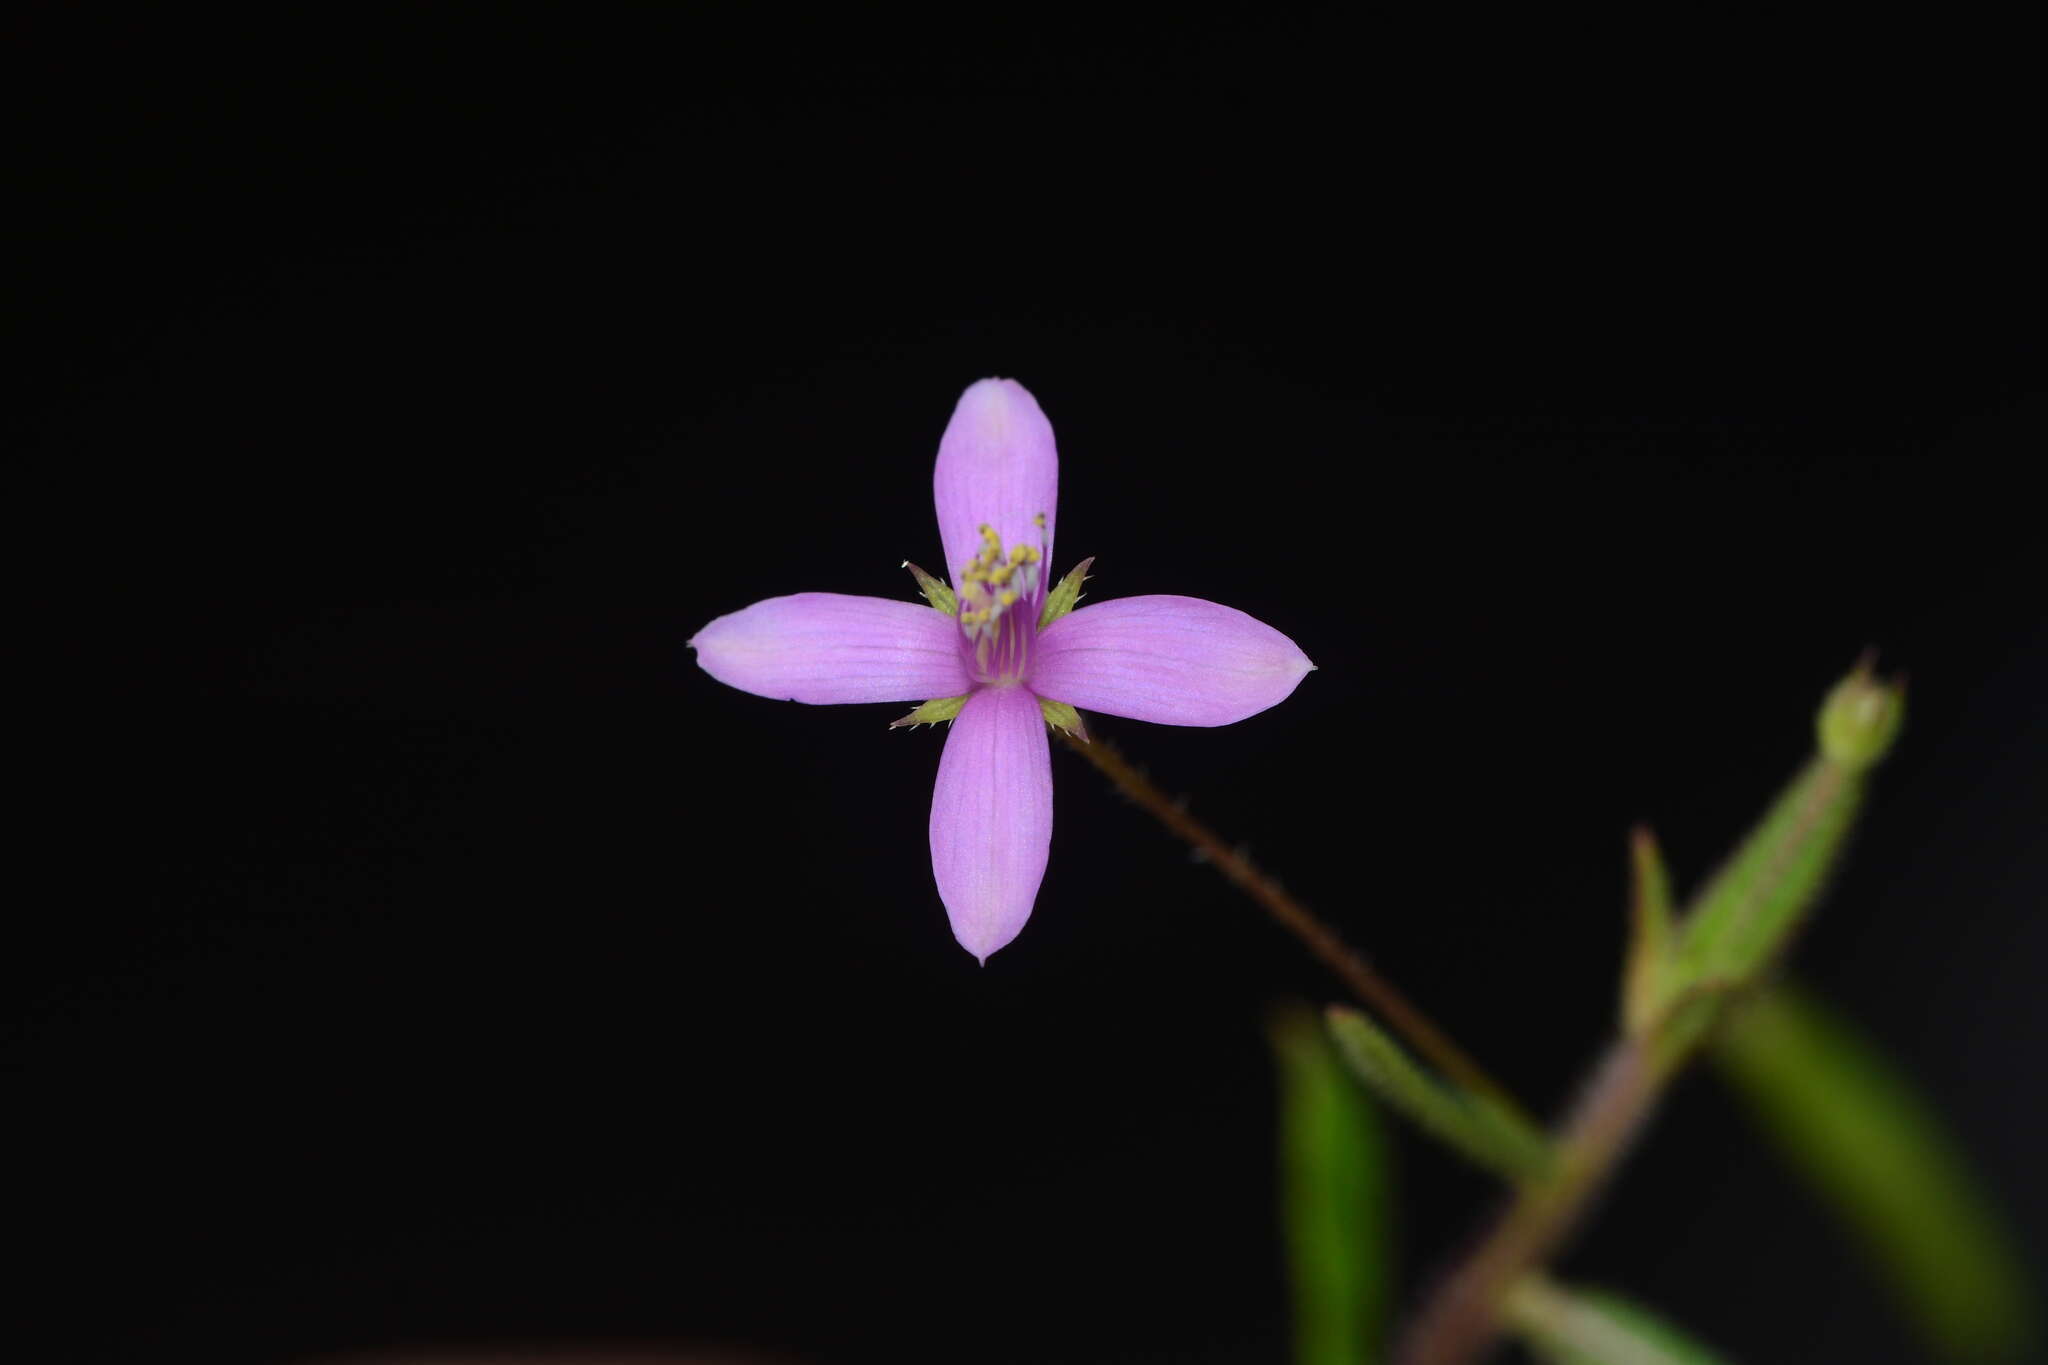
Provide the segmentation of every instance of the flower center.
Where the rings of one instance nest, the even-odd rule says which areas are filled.
[[[1005,555],[999,535],[986,523],[979,528],[982,549],[960,572],[958,592],[963,655],[976,682],[998,686],[1017,683],[1028,677],[1034,653],[1038,617],[1043,605],[1043,547],[1016,543]],[[1035,519],[1041,530],[1045,523],[1042,515]]]

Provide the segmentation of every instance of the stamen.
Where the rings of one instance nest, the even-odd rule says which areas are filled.
[[[1036,620],[1043,601],[1043,545],[1015,544],[1005,554],[999,534],[988,523],[977,528],[981,547],[959,576],[959,619],[965,656],[977,682],[1000,685],[1019,682],[1027,677],[1035,652]],[[1047,521],[1041,514],[1033,520],[1042,531]]]

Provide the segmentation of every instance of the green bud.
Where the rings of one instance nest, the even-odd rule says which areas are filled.
[[[1085,742],[1089,740],[1080,713],[1071,705],[1039,697],[1039,706],[1046,721],[1052,728],[1063,731]]]
[[[1904,683],[1877,679],[1868,656],[1830,691],[1817,716],[1818,743],[1824,757],[1857,773],[1869,768],[1885,756],[1901,728],[1904,712]]]
[[[1039,622],[1039,628],[1043,629],[1074,609],[1081,595],[1082,586],[1088,576],[1087,572],[1093,562],[1093,556],[1082,561],[1064,577],[1048,596],[1044,605]]]
[[[958,609],[956,596],[950,587],[918,566],[906,560],[902,566],[911,572],[925,598],[932,607],[949,616],[957,616]]]
[[[889,729],[948,722],[956,718],[964,707],[966,696],[928,700],[907,715],[891,723]]]

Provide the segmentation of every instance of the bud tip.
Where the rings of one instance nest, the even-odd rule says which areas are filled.
[[[1875,676],[1875,652],[1866,650],[1852,671],[1831,689],[1817,716],[1818,743],[1824,756],[1857,772],[1875,765],[1889,751],[1901,727],[1904,714],[1904,677],[1888,680]]]

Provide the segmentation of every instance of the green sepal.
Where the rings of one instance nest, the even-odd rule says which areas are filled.
[[[891,723],[889,729],[948,722],[958,717],[967,699],[965,695],[956,697],[928,700],[908,714]]]
[[[1847,1225],[1851,1241],[1894,1285],[1892,1300],[1940,1354],[1956,1361],[2030,1360],[2041,1338],[2040,1314],[2010,1232],[1930,1103],[1852,1023],[1811,995],[1780,983],[1740,1005],[1712,1048],[1718,1068],[1756,1124]]]
[[[1311,1009],[1296,1004],[1275,1012],[1268,1029],[1277,1065],[1281,1209],[1292,1304],[1293,1359],[1297,1365],[1361,1365],[1376,1358],[1392,1299],[1391,1176],[1392,1143],[1374,1102],[1355,1083]]]
[[[1843,766],[1815,757],[1796,775],[1739,847],[1701,891],[1681,927],[1672,969],[1665,973],[1662,994],[1667,1001],[1694,986],[1720,983],[1733,988],[1752,980],[1770,965],[1775,955],[1819,897],[1861,804],[1863,783]]]
[[[1428,1073],[1388,1034],[1358,1011],[1335,1005],[1325,1011],[1327,1024],[1342,1056],[1354,1073],[1387,1103],[1426,1131],[1480,1165],[1518,1183],[1543,1177],[1552,1166],[1552,1151],[1546,1136],[1491,1096],[1457,1087]]]
[[[1089,739],[1080,714],[1072,705],[1040,697],[1038,700],[1041,712],[1048,725],[1085,742]]]
[[[1669,954],[1674,915],[1670,879],[1653,832],[1640,825],[1631,833],[1631,879],[1630,934],[1624,972],[1622,1010],[1625,1029],[1632,1036],[1640,1036],[1655,1024],[1662,1001],[1658,992]]]
[[[1046,599],[1038,625],[1041,630],[1073,610],[1080,598],[1082,588],[1093,560],[1092,556],[1078,563],[1056,586]]]
[[[1604,1291],[1570,1289],[1533,1275],[1517,1284],[1504,1304],[1510,1324],[1538,1357],[1555,1365],[1722,1365],[1725,1359],[1635,1303]]]
[[[934,608],[944,614],[957,617],[958,608],[956,595],[950,587],[907,559],[901,566],[911,572],[927,602]]]

